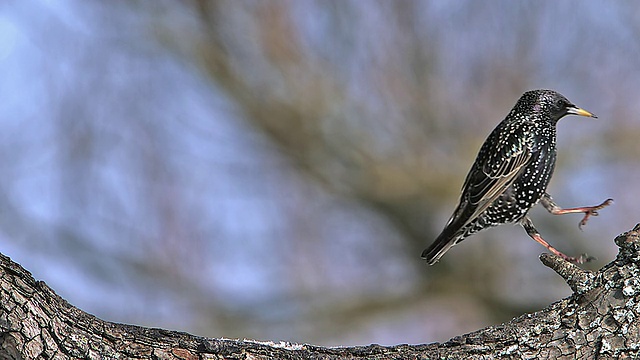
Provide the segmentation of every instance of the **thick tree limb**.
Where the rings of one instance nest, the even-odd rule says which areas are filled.
[[[444,358],[458,359],[479,358],[520,358],[535,359],[582,358],[586,359],[639,357],[640,347],[640,223],[634,229],[617,237],[614,242],[621,248],[617,258],[597,272],[586,271],[553,255],[543,254],[540,260],[565,279],[574,292],[573,296],[552,304],[542,311],[523,315],[504,324],[493,326],[440,343],[421,345],[377,346],[333,348],[285,343],[271,343],[242,340],[210,339],[173,331],[146,328],[103,321],[74,307],[57,295],[45,284],[34,279],[30,273],[4,255],[0,255],[0,359],[71,358],[98,359],[125,358],[156,359],[326,359],[349,358],[353,359]]]

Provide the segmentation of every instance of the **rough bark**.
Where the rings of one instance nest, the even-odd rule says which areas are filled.
[[[204,338],[180,332],[134,326],[103,321],[74,307],[60,297],[43,282],[35,280],[30,273],[0,253],[0,359],[70,358],[93,359],[130,358],[149,359],[331,359],[433,359],[437,358],[466,359],[520,358],[531,359],[556,359],[635,358],[639,356],[640,338],[640,223],[634,229],[617,237],[614,242],[621,248],[615,260],[596,272],[584,270],[553,255],[542,254],[541,261],[565,279],[574,292],[572,296],[557,302],[538,312],[523,315],[506,323],[456,337],[446,342],[423,345],[402,345],[387,347],[375,345],[360,347],[328,348],[313,345]]]

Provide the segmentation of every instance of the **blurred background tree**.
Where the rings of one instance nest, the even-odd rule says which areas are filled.
[[[617,202],[579,231],[580,216],[551,217],[536,207],[531,215],[545,237],[567,254],[594,254],[599,260],[584,266],[595,270],[616,256],[611,238],[637,223],[638,136],[640,48],[639,5],[631,2],[530,2],[310,1],[125,1],[91,2],[71,0],[58,2],[6,2],[0,6],[0,168],[0,251],[23,265],[74,305],[107,320],[183,330],[204,336],[283,340],[331,345],[418,343],[439,341],[534,310],[569,294],[567,286],[536,259],[543,250],[518,227],[506,226],[477,234],[449,252],[436,266],[428,267],[418,256],[441,230],[457,201],[459,189],[481,143],[526,89],[553,88],[601,118],[597,120],[569,117],[559,123],[559,164],[549,190],[561,206],[592,205],[612,196]]]

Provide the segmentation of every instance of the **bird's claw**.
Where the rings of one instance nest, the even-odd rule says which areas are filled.
[[[577,257],[575,263],[580,264],[582,264],[596,260],[597,260],[597,258],[593,256],[589,256],[588,254],[584,253],[585,254],[581,254],[578,258]]]
[[[585,208],[585,212],[584,210],[585,215],[578,225],[579,229],[582,230],[582,228],[587,222],[590,216],[597,216],[599,215],[598,210],[599,210],[613,203],[613,199],[609,198],[599,205]]]
[[[600,215],[596,212],[598,211],[587,211],[586,210],[585,215],[581,221],[579,222],[578,226],[581,231],[583,231],[582,227],[586,224],[590,216],[596,216]]]
[[[589,255],[585,253],[583,254],[582,254],[578,257],[572,257],[561,254],[565,256],[561,256],[563,259],[571,263],[576,264],[582,264],[587,263],[594,260],[597,260],[597,258],[593,256],[589,256]]]

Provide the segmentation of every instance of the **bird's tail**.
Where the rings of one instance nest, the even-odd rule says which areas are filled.
[[[423,251],[421,257],[425,259],[429,265],[433,265],[452,247],[462,240],[464,237],[462,234],[452,233],[446,229],[445,229],[428,248]]]

